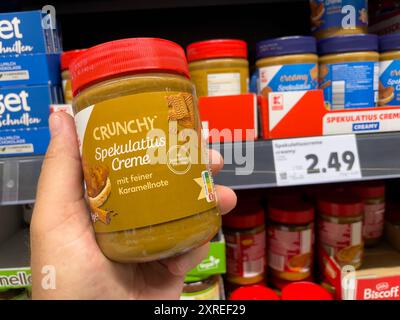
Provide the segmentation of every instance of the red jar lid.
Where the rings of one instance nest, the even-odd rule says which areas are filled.
[[[311,282],[295,282],[284,287],[281,294],[281,299],[284,300],[333,300],[332,296],[326,289],[321,286]]]
[[[61,56],[61,70],[65,70],[69,69],[70,64],[72,61],[74,59],[84,52],[88,50],[86,49],[77,49],[79,50],[75,50],[67,51],[63,52]]]
[[[318,199],[318,209],[322,214],[327,215],[339,217],[353,217],[362,215],[364,208],[364,204],[362,199],[358,195],[346,192],[332,192],[332,193],[322,196]]]
[[[234,210],[230,213],[223,216],[222,221],[223,226],[228,228],[237,229],[247,229],[257,227],[265,224],[265,216],[263,208],[259,204],[252,202],[248,201],[244,201],[239,199],[238,204]]]
[[[385,196],[385,183],[382,181],[373,181],[369,182],[364,182],[355,184],[351,187],[351,191],[357,194],[364,199],[373,198],[380,198]]]
[[[230,296],[229,300],[280,300],[280,298],[276,292],[271,289],[261,285],[253,285],[251,286],[247,286],[241,287],[232,292]]]
[[[119,75],[130,73],[169,72],[179,74],[189,78],[189,72],[184,50],[177,44],[167,40],[155,38],[132,38],[108,42],[92,47],[72,61],[70,67],[73,95],[75,96],[79,90],[93,83]]]
[[[311,223],[314,219],[314,209],[312,205],[305,202],[300,201],[284,202],[286,203],[273,201],[269,206],[268,213],[268,218],[273,221],[278,223],[287,224],[304,224]]]
[[[210,59],[217,58],[240,58],[247,59],[247,44],[245,41],[232,39],[217,39],[215,40],[210,40],[197,42],[190,44],[187,48],[187,57],[189,62],[200,60]]]

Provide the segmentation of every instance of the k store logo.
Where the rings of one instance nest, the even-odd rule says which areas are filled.
[[[284,99],[282,94],[274,94],[272,97],[271,101],[272,105],[271,107],[273,111],[278,111],[283,110],[284,104]]]

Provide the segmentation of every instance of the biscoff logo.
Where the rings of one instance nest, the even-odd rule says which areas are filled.
[[[364,290],[364,295],[363,299],[366,300],[373,300],[388,299],[392,299],[392,300],[400,298],[399,289],[400,291],[400,286],[396,286],[390,287],[389,283],[387,282],[384,282],[380,283],[375,286],[375,290],[371,288],[368,288]]]

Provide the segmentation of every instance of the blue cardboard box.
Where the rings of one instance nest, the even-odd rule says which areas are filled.
[[[28,11],[24,12],[0,13],[0,55],[30,54],[41,53],[58,53],[62,51],[61,43],[58,31],[55,27],[55,21],[49,22],[51,15],[44,14],[40,11]]]
[[[38,54],[29,54],[9,56],[0,56],[0,87],[15,86],[44,85],[48,85],[55,86],[60,85],[61,81],[60,72],[60,54],[45,54],[42,53]]]
[[[48,86],[26,86],[24,87],[16,87],[0,88],[0,156],[42,155],[46,152],[50,137],[48,126],[48,119],[50,112],[50,104],[59,103],[62,101],[61,88]]]

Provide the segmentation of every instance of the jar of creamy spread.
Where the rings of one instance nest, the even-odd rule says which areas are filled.
[[[63,52],[61,56],[61,72],[62,82],[64,101],[65,104],[72,104],[72,98],[73,100],[72,93],[71,82],[71,78],[69,70],[69,67],[73,59],[74,59],[86,50],[87,49],[82,49],[78,50],[74,50]]]
[[[381,106],[400,106],[400,34],[392,34],[390,35],[382,36],[379,41],[380,45],[380,71],[379,94],[379,100],[378,104]]]
[[[306,36],[292,36],[262,41],[257,44],[257,60],[256,64],[259,74],[259,94],[267,96],[271,92],[314,90],[318,88],[318,60],[316,42],[315,38]]]
[[[318,227],[318,239],[320,248],[328,255],[334,258],[341,267],[350,265],[357,269],[361,266],[363,258],[364,246],[362,229],[364,213],[364,204],[361,198],[354,194],[343,192],[332,192],[319,197],[317,206],[319,212]],[[320,262],[323,266],[323,257],[320,257]]]
[[[366,108],[375,107],[378,101],[379,69],[378,37],[375,35],[350,35],[321,40],[318,45],[320,57],[319,75],[320,89],[323,88],[326,108],[330,110],[335,110],[355,108]]]
[[[208,242],[217,232],[221,225],[221,218],[216,205],[213,182],[206,155],[205,144],[202,137],[194,86],[189,79],[189,73],[184,51],[181,47],[170,41],[152,38],[135,38],[109,42],[90,48],[74,60],[70,67],[74,99],[73,103],[88,201],[97,241],[100,248],[109,259],[120,262],[139,262],[161,259],[180,254]]]
[[[198,277],[198,279],[191,279],[191,281],[185,281],[183,289],[180,299],[183,300],[221,300],[221,291],[220,284],[222,281],[221,275],[214,275],[210,276]]]
[[[317,38],[325,38],[349,34],[353,34],[368,33],[368,0],[310,0],[311,18],[312,31]]]
[[[249,65],[247,59],[247,43],[241,40],[227,39],[217,39],[192,43],[187,48],[187,56],[189,64],[190,76],[196,87],[197,96],[214,96],[235,95],[248,93],[249,77]]]

